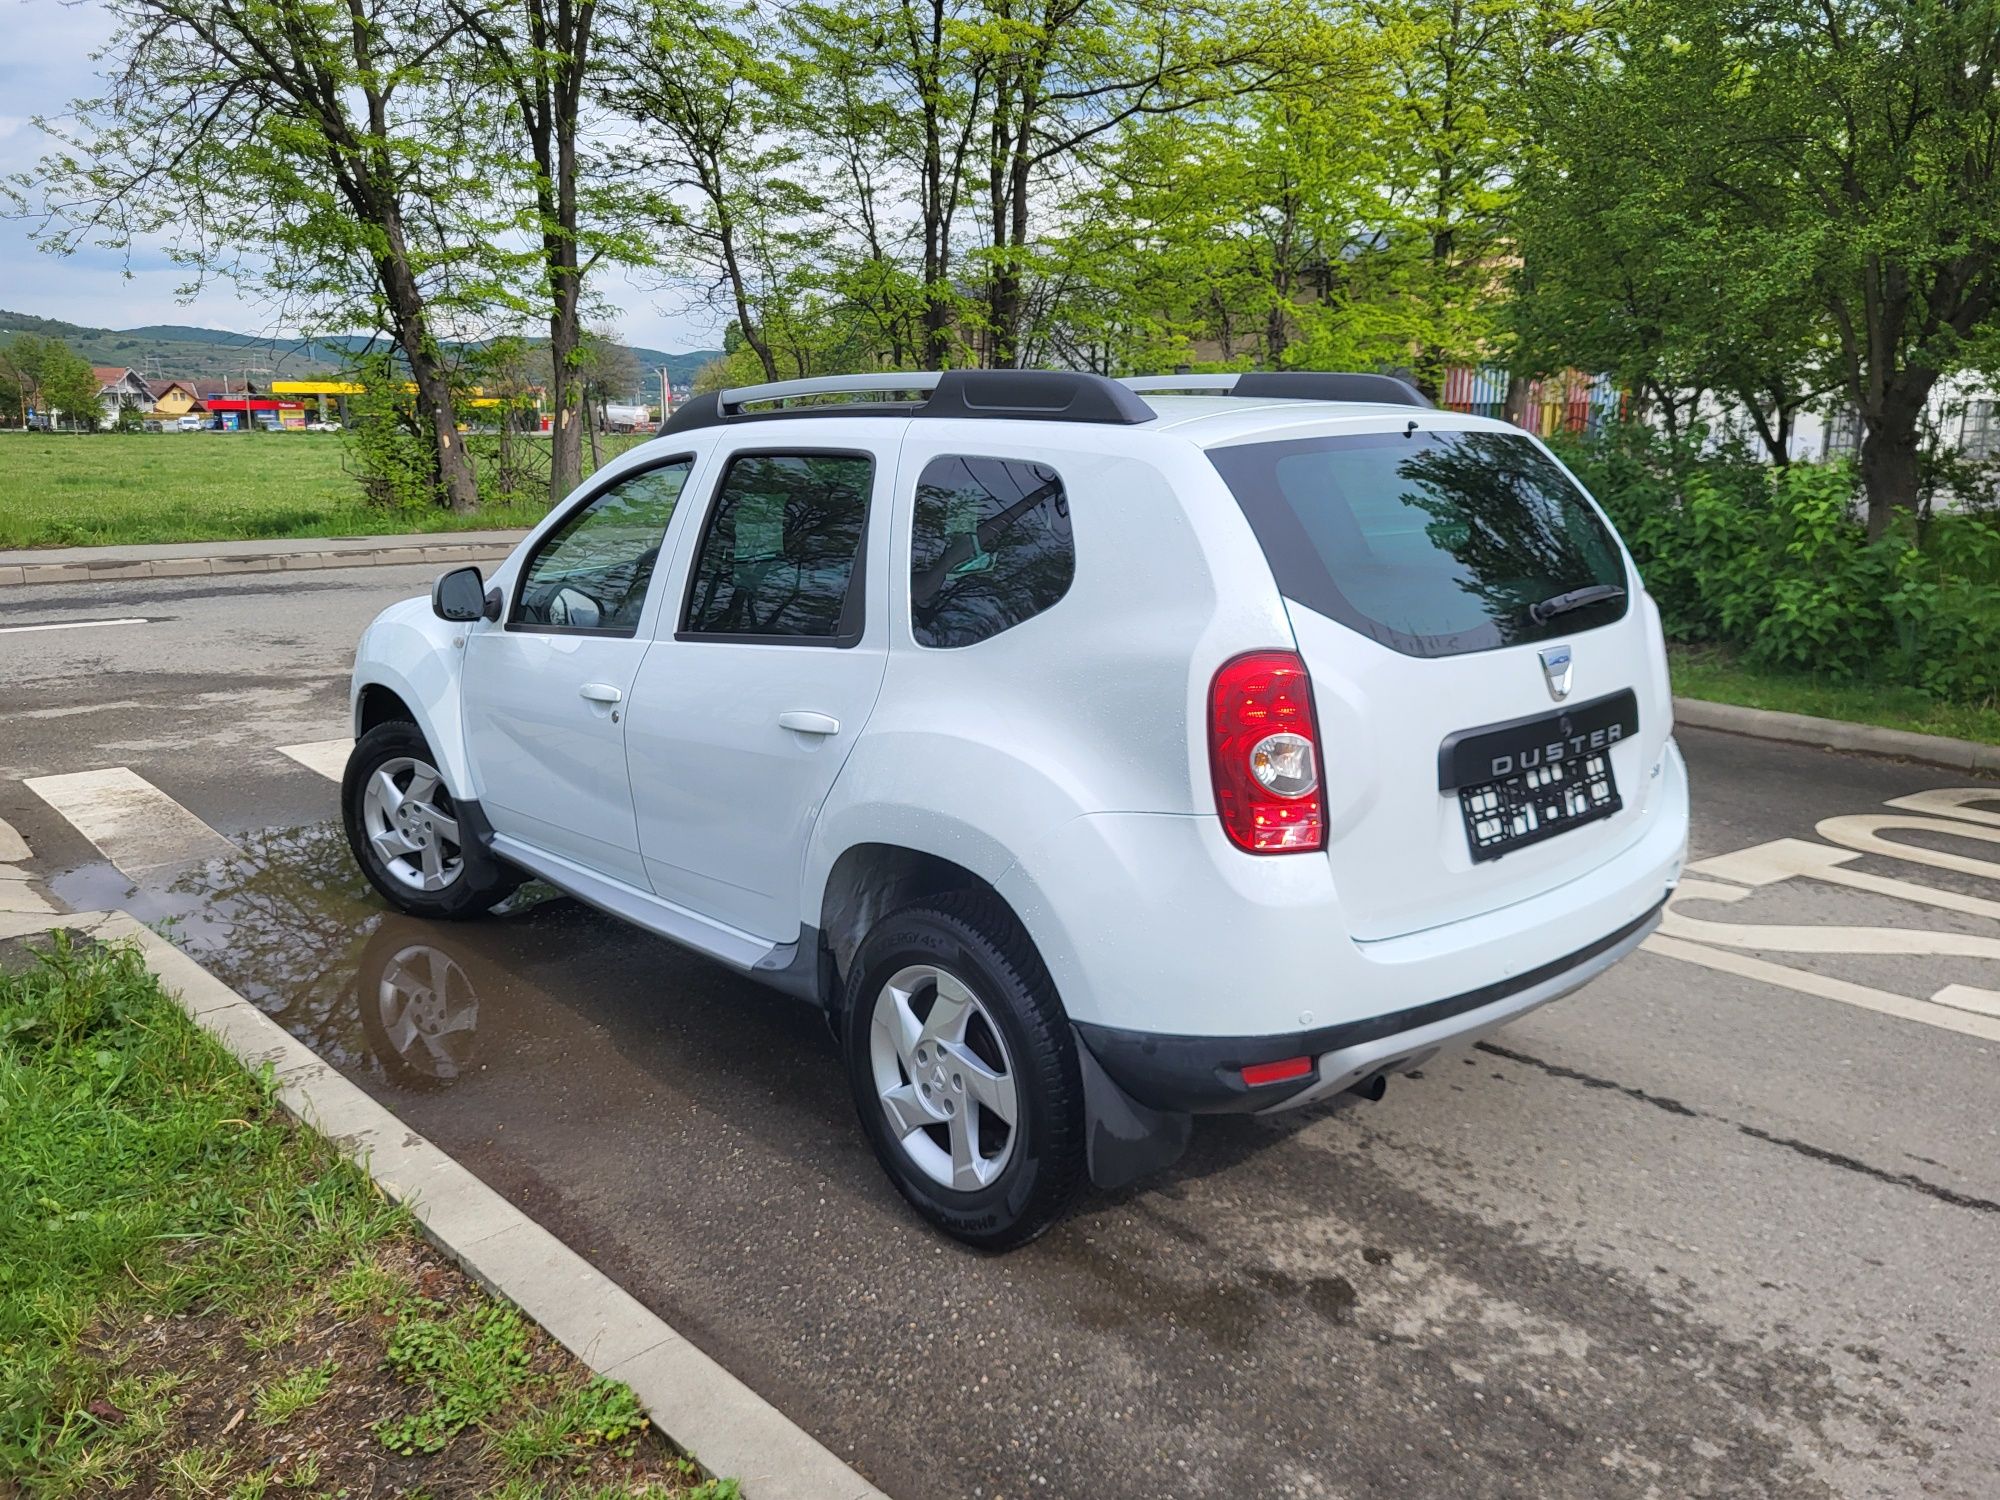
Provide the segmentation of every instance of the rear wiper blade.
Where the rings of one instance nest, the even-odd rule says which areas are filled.
[[[1622,586],[1606,584],[1594,584],[1558,594],[1529,606],[1529,617],[1537,624],[1545,623],[1555,616],[1593,605],[1623,598],[1627,592]]]

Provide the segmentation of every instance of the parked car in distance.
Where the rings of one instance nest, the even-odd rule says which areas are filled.
[[[177,418],[175,425],[176,430],[183,432],[200,431],[207,423],[207,419],[197,413],[186,413]]]
[[[341,422],[330,420],[313,420],[306,423],[303,429],[308,432],[325,433],[337,433],[343,430]]]
[[[1129,380],[1056,372],[956,371],[793,382],[706,394],[581,486],[487,578],[468,566],[375,619],[357,647],[343,821],[361,870],[390,904],[419,917],[473,917],[531,876],[821,1009],[835,1033],[864,1131],[894,1186],[933,1224],[974,1245],[1006,1249],[1053,1224],[1087,1182],[1114,1188],[1173,1162],[1199,1113],[1270,1112],[1380,1096],[1388,1079],[1584,984],[1640,944],[1681,874],[1689,816],[1658,613],[1608,520],[1540,441],[1503,422],[1443,411],[1388,376],[1286,373]]]

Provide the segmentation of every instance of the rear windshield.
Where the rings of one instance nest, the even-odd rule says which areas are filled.
[[[1443,656],[1541,640],[1601,626],[1624,616],[1625,594],[1581,603],[1564,597],[1597,586],[1628,587],[1617,543],[1590,503],[1564,472],[1524,436],[1486,432],[1416,432],[1318,438],[1224,447],[1209,454],[1255,530],[1283,595],[1408,655]]]

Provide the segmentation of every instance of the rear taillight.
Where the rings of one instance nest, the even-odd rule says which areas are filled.
[[[1294,652],[1269,651],[1247,654],[1227,662],[1216,674],[1210,694],[1210,750],[1217,807],[1226,832],[1239,847],[1255,853],[1310,852],[1324,847],[1323,802],[1319,785],[1319,745],[1308,674],[1300,657]]]

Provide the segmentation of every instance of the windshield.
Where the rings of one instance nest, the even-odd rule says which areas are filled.
[[[1408,655],[1444,656],[1548,639],[1605,625],[1625,615],[1628,582],[1616,540],[1580,489],[1531,440],[1511,433],[1418,431],[1247,444],[1211,450],[1210,457],[1252,525],[1284,596]]]

